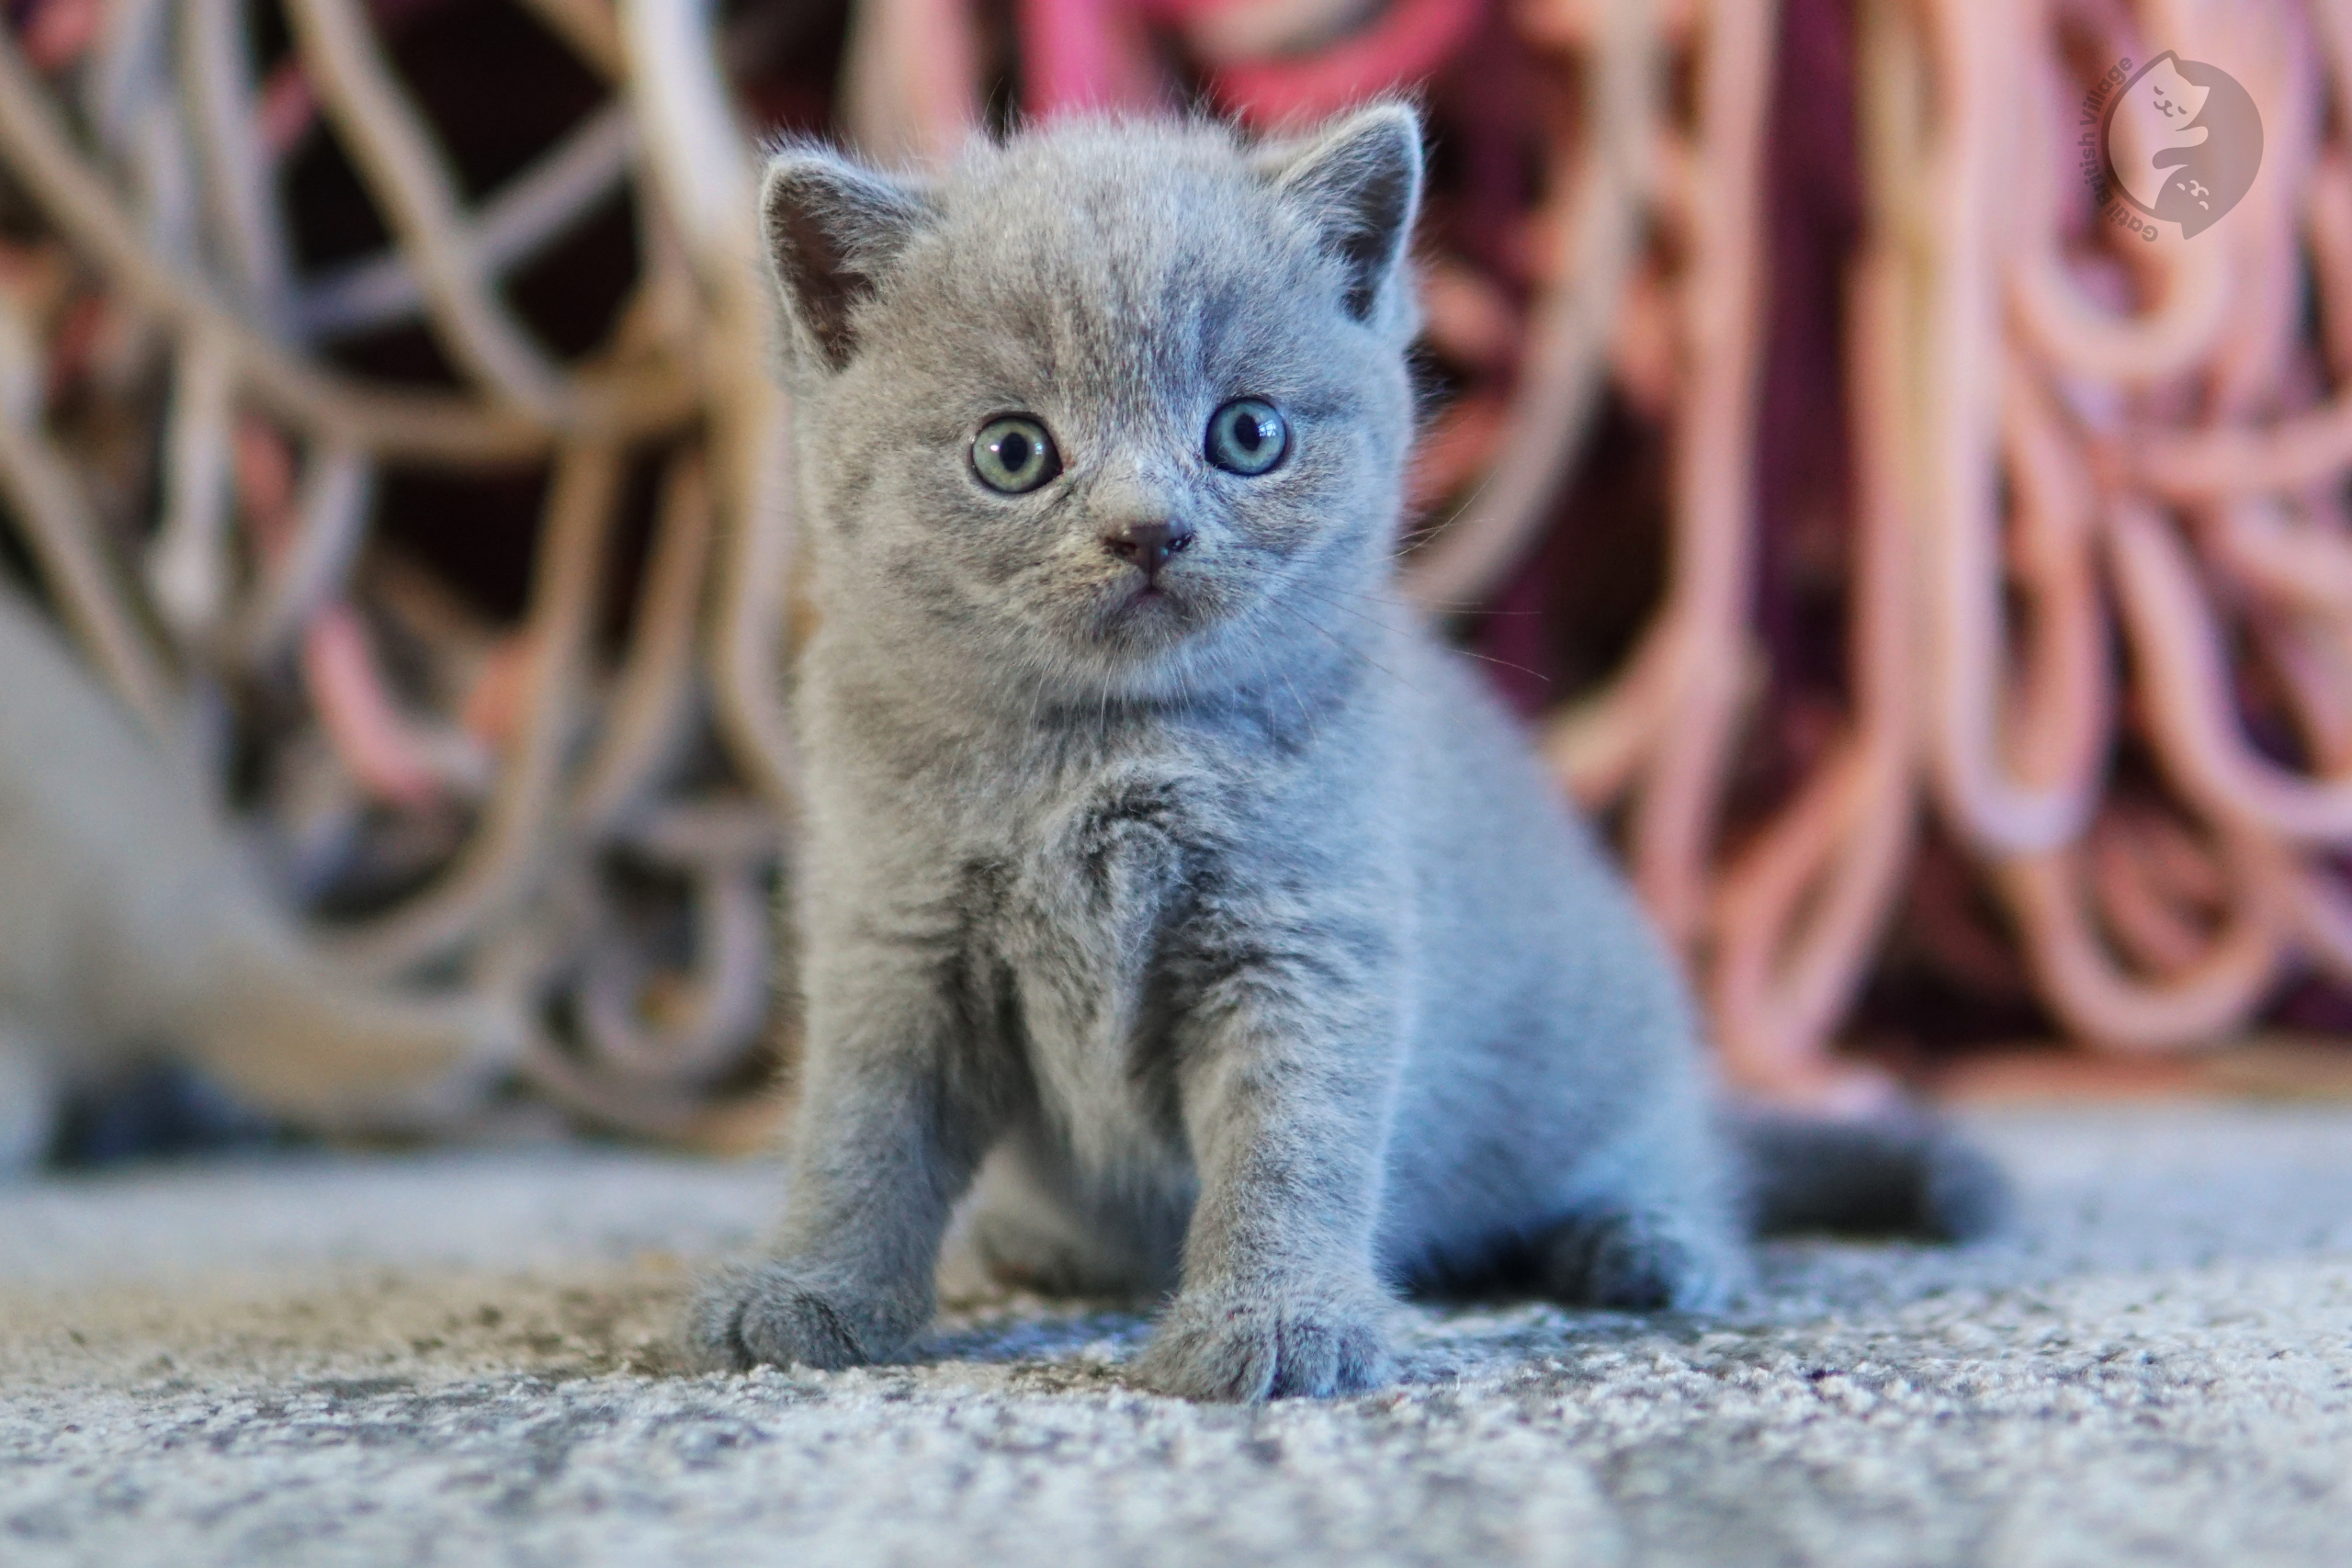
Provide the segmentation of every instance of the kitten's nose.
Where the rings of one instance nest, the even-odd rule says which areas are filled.
[[[1191,526],[1179,521],[1164,520],[1127,524],[1106,535],[1102,542],[1110,552],[1142,568],[1148,579],[1154,579],[1169,558],[1185,548],[1193,537]]]

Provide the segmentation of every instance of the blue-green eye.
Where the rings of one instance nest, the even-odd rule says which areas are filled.
[[[1022,493],[1042,486],[1061,472],[1061,460],[1050,435],[1039,421],[1024,415],[1007,415],[991,421],[981,428],[972,444],[971,456],[975,472],[989,488],[1006,493]]]
[[[1243,398],[1220,406],[1210,418],[1205,443],[1205,456],[1218,467],[1245,477],[1264,474],[1282,461],[1289,447],[1287,424],[1274,406],[1260,399]]]

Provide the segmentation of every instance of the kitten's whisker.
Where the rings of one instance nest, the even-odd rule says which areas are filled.
[[[1314,600],[1384,632],[1393,630],[1390,625],[1374,615],[1355,608],[1302,583],[1292,583],[1291,591]]]
[[[1299,711],[1300,722],[1311,730],[1317,729],[1315,716],[1283,664],[1277,661],[1272,667],[1276,675],[1290,693],[1293,700]]]
[[[1555,683],[1552,676],[1516,662],[1484,653],[1471,648],[1448,644],[1453,651],[1462,656],[1526,675],[1547,685]]]
[[[1451,528],[1476,505],[1495,481],[1500,464],[1491,464],[1464,501],[1442,518],[1430,521],[1407,531],[1405,541],[1408,550],[1419,547],[1433,540]]]
[[[1373,658],[1362,649],[1340,637],[1294,604],[1284,606],[1294,612],[1297,619],[1324,637],[1343,652],[1362,660],[1407,689],[1423,695],[1422,689],[1383,662]]]
[[[1552,677],[1533,669],[1468,648],[1456,646],[1454,651],[1465,657],[1526,675],[1547,685],[1554,683]],[[1292,584],[1293,588],[1303,595],[1373,626],[1385,629],[1385,624],[1372,616],[1351,608],[1302,584]]]
[[[1450,614],[1483,616],[1537,616],[1545,613],[1540,610],[1491,608],[1483,601],[1473,599],[1453,600],[1426,600],[1392,589],[1367,590],[1333,588],[1338,592],[1355,597],[1372,599],[1418,611],[1442,611]]]
[[[1533,669],[1464,646],[1449,644],[1454,651],[1465,657],[1527,675],[1548,685],[1553,683],[1552,677]],[[1376,626],[1384,624],[1371,616],[1350,607],[1302,584],[1293,584],[1295,590],[1306,596],[1316,599],[1330,607]]]

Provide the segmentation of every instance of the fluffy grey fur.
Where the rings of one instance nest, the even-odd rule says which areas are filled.
[[[399,1001],[326,969],[274,905],[194,776],[141,731],[64,649],[37,609],[0,583],[0,1176],[38,1157],[50,1142],[58,1111],[75,1092],[100,1089],[147,1050],[180,1052],[259,1107],[317,1126],[396,1126],[431,1111],[446,1095],[465,1096],[511,1055],[519,1024],[495,1005]]]
[[[1174,1291],[1139,1373],[1155,1389],[1227,1401],[1367,1389],[1389,1375],[1382,1317],[1394,1290],[1515,1278],[1561,1298],[1629,1307],[1706,1308],[1744,1277],[1743,1224],[1682,986],[1633,897],[1480,682],[1391,593],[1402,474],[1416,424],[1405,354],[1416,323],[1404,256],[1422,176],[1416,117],[1392,104],[1364,110],[1301,141],[1253,150],[1216,126],[1071,121],[971,151],[935,183],[888,178],[806,147],[774,159],[763,209],[782,294],[816,615],[795,695],[808,770],[800,908],[808,1043],[786,1206],[769,1257],[714,1283],[689,1328],[713,1362],[844,1366],[895,1353],[927,1323],[943,1228],[976,1177],[978,1242],[1000,1270],[1053,1289]],[[999,493],[978,477],[975,433],[1013,412],[1050,431],[1063,470],[1027,493]],[[1288,422],[1288,457],[1257,478],[1226,471],[1204,456],[1213,412],[1244,396],[1272,403]]]

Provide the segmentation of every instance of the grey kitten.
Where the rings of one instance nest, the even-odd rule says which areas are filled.
[[[975,1236],[999,1271],[1057,1290],[1174,1292],[1138,1370],[1151,1388],[1224,1401],[1365,1390],[1391,1375],[1382,1321],[1394,1290],[1518,1280],[1557,1298],[1633,1308],[1707,1308],[1745,1277],[1743,1199],[1679,976],[1628,890],[1478,681],[1389,592],[1415,405],[1405,356],[1417,321],[1404,257],[1422,181],[1416,117],[1386,104],[1295,142],[1251,149],[1216,126],[1068,121],[970,152],[939,181],[888,178],[809,147],[783,152],[767,171],[763,212],[784,310],[816,618],[794,698],[809,773],[799,904],[808,1043],[786,1210],[768,1258],[721,1278],[698,1303],[689,1332],[712,1363],[844,1367],[899,1352],[931,1317],[943,1229],[977,1177]],[[1969,1188],[1913,1129],[1791,1136],[1780,1143],[1836,1146],[1864,1179],[1817,1194],[1781,1181],[1756,1199],[1797,1222],[1859,1201],[1966,1218]]]

